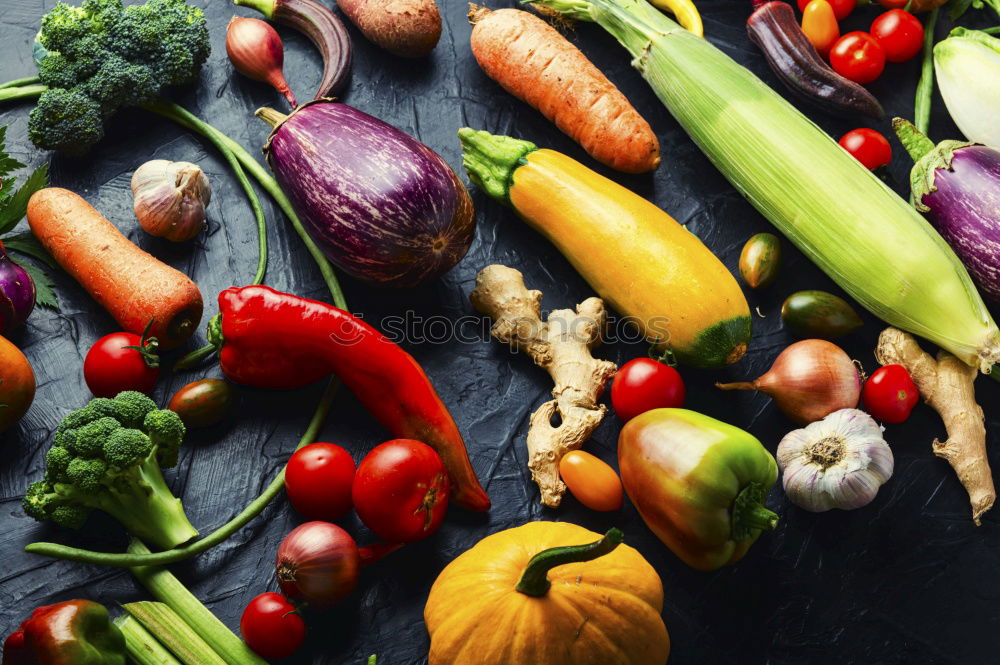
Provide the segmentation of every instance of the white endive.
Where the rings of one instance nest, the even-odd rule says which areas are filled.
[[[1000,40],[984,32],[959,28],[953,29],[948,38],[935,45],[933,52],[937,80],[941,93],[951,117],[968,140],[1000,148]]]
[[[872,501],[881,485],[891,477],[894,464],[892,452],[882,437],[882,428],[865,412],[855,409],[841,409],[816,422],[786,435],[778,445],[776,458],[783,475],[783,486],[786,494],[793,503],[811,512],[822,512],[835,508],[847,510],[858,508]]]

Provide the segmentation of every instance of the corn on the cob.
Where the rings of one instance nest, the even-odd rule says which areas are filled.
[[[971,365],[986,371],[1000,359],[1000,333],[963,265],[937,232],[910,206],[836,144],[829,136],[757,77],[703,39],[696,38],[643,0],[534,0],[538,3],[576,19],[598,22],[634,56],[633,65],[641,72],[663,103],[720,171],[753,205],[858,302],[884,321],[934,342]]]

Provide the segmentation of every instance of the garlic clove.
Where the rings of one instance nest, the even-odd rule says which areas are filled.
[[[894,461],[891,450],[882,437],[883,429],[868,414],[856,409],[841,409],[816,422],[786,435],[779,444],[776,458],[783,475],[782,481],[786,494],[793,503],[811,512],[824,512],[834,508],[848,510],[861,507],[872,502],[879,488],[892,476]]]
[[[192,239],[207,226],[205,209],[211,200],[211,187],[201,168],[189,162],[171,162],[167,160],[152,160],[142,165],[134,172],[131,183],[134,200],[134,210],[141,227],[152,235],[178,242]]]

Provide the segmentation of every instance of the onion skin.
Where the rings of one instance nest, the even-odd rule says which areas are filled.
[[[287,535],[279,547],[276,559],[276,571],[280,588],[287,597],[308,602],[311,607],[324,608],[333,606],[351,594],[356,585],[361,564],[359,550],[353,538],[338,526],[326,522],[315,521],[302,524]]]
[[[25,270],[8,256],[1,242],[0,244],[0,334],[6,334],[23,324],[34,308],[36,294],[34,282]]]
[[[799,424],[806,424],[817,421],[838,410],[856,407],[860,399],[862,384],[860,372],[848,355],[839,347],[825,340],[807,339],[790,345],[776,358],[770,370],[752,382],[716,383],[716,387],[725,390],[755,390],[771,396],[780,410],[790,419]]]
[[[349,106],[324,99],[302,105],[286,118],[269,109],[258,110],[258,115],[275,126],[264,148],[268,164],[313,238],[335,265],[352,276],[387,286],[408,287],[425,283],[453,267],[465,254],[472,242],[475,221],[472,201],[463,183],[447,163],[427,146],[389,124]]]
[[[235,68],[242,74],[252,79],[269,84],[284,96],[293,109],[298,105],[283,75],[283,44],[277,32],[266,22],[256,18],[233,17],[227,26],[226,47],[228,56]]]

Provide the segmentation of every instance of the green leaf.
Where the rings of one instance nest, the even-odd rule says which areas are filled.
[[[51,256],[41,245],[32,233],[28,232],[23,232],[0,239],[8,249],[24,254],[28,255],[54,269],[58,268],[57,264]]]
[[[0,178],[3,178],[9,174],[19,169],[24,168],[23,164],[8,155],[5,150],[6,126],[0,127]],[[3,191],[2,186],[0,186],[0,192]]]
[[[57,296],[55,290],[55,284],[45,271],[29,261],[18,261],[18,264],[24,269],[34,282],[36,293],[36,303],[37,305],[59,311],[60,309]]]
[[[0,233],[4,233],[10,230],[25,216],[29,198],[37,191],[47,186],[47,165],[43,165],[35,170],[15,193],[0,204]]]

